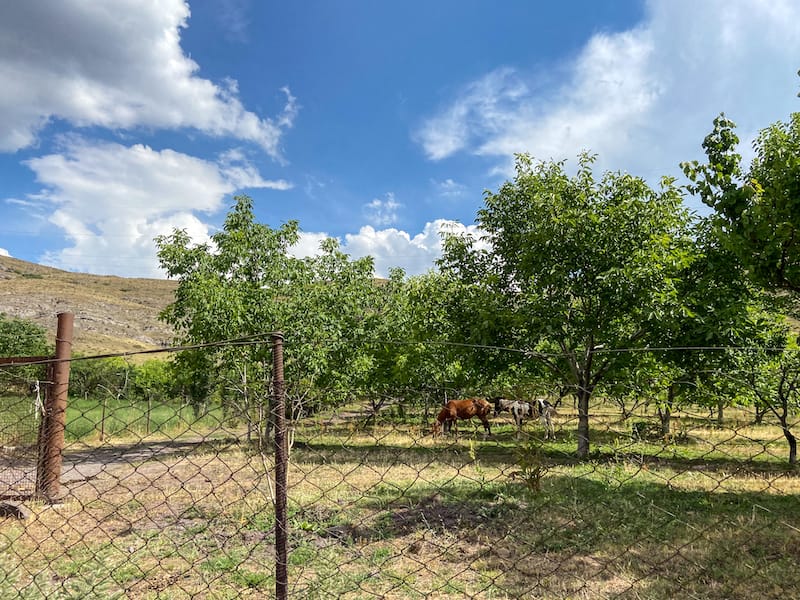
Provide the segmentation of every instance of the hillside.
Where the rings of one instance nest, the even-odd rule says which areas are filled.
[[[54,340],[58,312],[72,312],[75,316],[73,353],[84,355],[138,351],[155,348],[172,340],[171,328],[158,320],[158,313],[171,302],[177,285],[175,281],[94,275],[68,272],[12,258],[0,256],[0,312],[12,317],[22,318],[38,323],[47,329],[51,341]]]

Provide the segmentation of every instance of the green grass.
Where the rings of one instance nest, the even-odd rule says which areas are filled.
[[[3,395],[0,399],[0,445],[9,446],[26,446],[33,445],[37,442],[39,417],[36,411],[34,400],[30,397],[11,396]]]
[[[120,438],[131,437],[140,438],[153,433],[175,434],[183,430],[207,431],[219,428],[222,416],[221,409],[215,408],[197,417],[192,407],[170,402],[149,404],[145,401],[135,402],[113,399],[101,401],[94,399],[70,398],[67,406],[66,427],[65,436],[68,442],[85,441],[99,437],[102,433],[105,438],[114,437]]]
[[[592,419],[592,456],[585,462],[575,460],[574,417],[565,409],[558,418],[556,440],[541,440],[541,427],[532,422],[521,437],[507,419],[495,420],[491,439],[465,425],[459,438],[432,439],[412,410],[369,426],[342,418],[298,424],[289,472],[289,592],[292,598],[618,598],[654,599],[679,597],[727,600],[792,596],[800,583],[800,473],[786,464],[784,443],[774,424],[752,425],[746,415],[730,411],[732,426],[720,431],[698,417],[676,419],[676,429],[686,434],[667,440],[632,435],[631,425],[609,414]],[[275,585],[271,457],[260,456],[247,444],[206,445],[196,453],[113,469],[73,488],[61,507],[35,508],[30,522],[0,521],[0,597],[254,598],[271,596]],[[122,437],[141,427],[141,407],[114,406]],[[98,406],[75,404],[70,408],[93,422]],[[214,429],[219,420],[213,413],[191,430]],[[160,427],[174,426],[165,416]]]
[[[442,461],[430,461],[420,454],[391,452],[393,460],[377,447],[374,461],[349,462],[327,457],[322,465],[312,449],[295,450],[292,469],[289,570],[293,596],[299,598],[374,597],[575,597],[585,588],[600,597],[662,598],[671,597],[736,598],[770,597],[770,590],[793,590],[798,580],[794,568],[800,556],[797,477],[762,478],[756,490],[748,476],[706,472],[704,476],[678,469],[646,469],[632,463],[591,461],[580,465],[548,464],[539,493],[507,475],[515,464],[481,459],[497,455],[480,442],[472,457],[455,446],[441,448]],[[250,590],[268,594],[274,585],[270,527],[272,508],[266,496],[233,502],[226,494],[198,494],[193,504],[180,511],[175,493],[138,493],[141,504],[125,502],[133,531],[124,539],[103,539],[102,530],[82,537],[76,524],[66,556],[63,547],[33,551],[29,558],[38,565],[33,571],[53,572],[76,597],[88,590],[139,598],[134,592],[161,579],[159,573],[172,573],[182,587],[170,588],[181,598],[181,589],[204,590],[217,598]],[[22,567],[9,552],[2,561],[4,598],[24,580]],[[237,463],[252,460],[247,454],[218,456],[233,472]],[[114,494],[103,494],[107,499],[101,520],[113,517]],[[16,531],[14,550],[26,547],[26,536],[37,533]],[[140,529],[134,524],[155,518],[160,524],[157,529]],[[92,509],[88,503],[68,509],[82,514]],[[123,478],[118,485],[133,488],[132,483]],[[325,484],[335,489],[318,494]]]
[[[564,597],[579,593],[587,581],[601,591],[609,574],[616,574],[621,597],[652,598],[679,597],[734,598],[765,597],[765,589],[793,590],[797,579],[793,566],[800,558],[800,547],[797,480],[788,489],[769,479],[762,479],[759,491],[743,491],[753,483],[724,473],[701,477],[679,470],[643,470],[638,465],[592,462],[575,466],[550,466],[539,493],[489,467],[481,467],[479,462],[461,466],[456,477],[432,478],[427,469],[412,482],[384,481],[357,497],[347,514],[349,536],[354,547],[348,567],[363,567],[355,556],[386,556],[394,552],[400,554],[414,538],[449,540],[428,550],[434,554],[426,563],[433,565],[418,590],[433,590],[448,567],[466,571],[457,594],[484,584],[484,597]],[[305,527],[310,540],[325,530],[324,520],[316,527]],[[547,580],[547,571],[559,572],[558,583]],[[309,568],[324,558],[304,559]],[[497,573],[482,584],[480,574]],[[381,594],[380,581],[368,588]],[[577,568],[587,559],[594,568]]]

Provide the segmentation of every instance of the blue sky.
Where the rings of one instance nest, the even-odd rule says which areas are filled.
[[[583,149],[598,154],[597,170],[629,171],[657,185],[661,175],[679,176],[679,161],[702,157],[700,143],[721,110],[738,123],[744,156],[758,130],[799,110],[800,4],[794,0],[595,0],[558,2],[453,0],[309,0],[302,2],[223,0],[143,2],[139,0],[30,0],[0,5],[0,253],[68,270],[125,276],[160,277],[153,237],[183,227],[200,243],[219,228],[236,193],[253,197],[258,220],[274,227],[297,218],[304,233],[296,254],[312,254],[324,236],[335,236],[351,256],[373,255],[379,276],[398,265],[412,275],[430,269],[439,253],[440,230],[472,228],[483,194],[512,176],[513,153],[528,152],[538,159],[567,159],[569,166]]]

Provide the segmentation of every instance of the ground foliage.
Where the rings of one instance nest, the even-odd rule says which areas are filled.
[[[368,419],[369,405],[356,405],[297,422],[289,472],[290,598],[440,597],[445,598],[661,598],[665,597],[744,598],[790,595],[798,583],[794,566],[800,557],[800,527],[795,510],[800,489],[796,471],[787,470],[774,420],[753,426],[751,411],[731,411],[722,429],[700,408],[676,412],[684,435],[669,441],[633,424],[654,422],[652,406],[625,420],[608,404],[593,422],[594,451],[588,461],[573,460],[575,409],[560,406],[555,440],[544,441],[537,423],[528,423],[520,435],[508,418],[496,418],[493,437],[486,439],[474,428],[462,424],[460,436],[433,440],[418,409],[384,409],[377,419]],[[204,422],[192,421],[190,412],[181,423],[148,438],[132,426],[99,446],[88,438],[70,443],[65,455],[69,465],[65,499],[55,506],[32,503],[28,521],[0,520],[0,589],[4,597],[114,598],[265,597],[274,589],[272,458],[246,443],[245,433],[207,415]]]

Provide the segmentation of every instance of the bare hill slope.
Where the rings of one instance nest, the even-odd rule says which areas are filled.
[[[137,351],[151,349],[170,342],[173,334],[170,327],[158,320],[158,313],[173,300],[177,282],[155,279],[126,278],[68,272],[12,258],[0,256],[0,312],[12,317],[22,318],[38,323],[48,330],[51,341],[54,339],[58,312],[72,312],[75,316],[73,353],[84,355]]]

